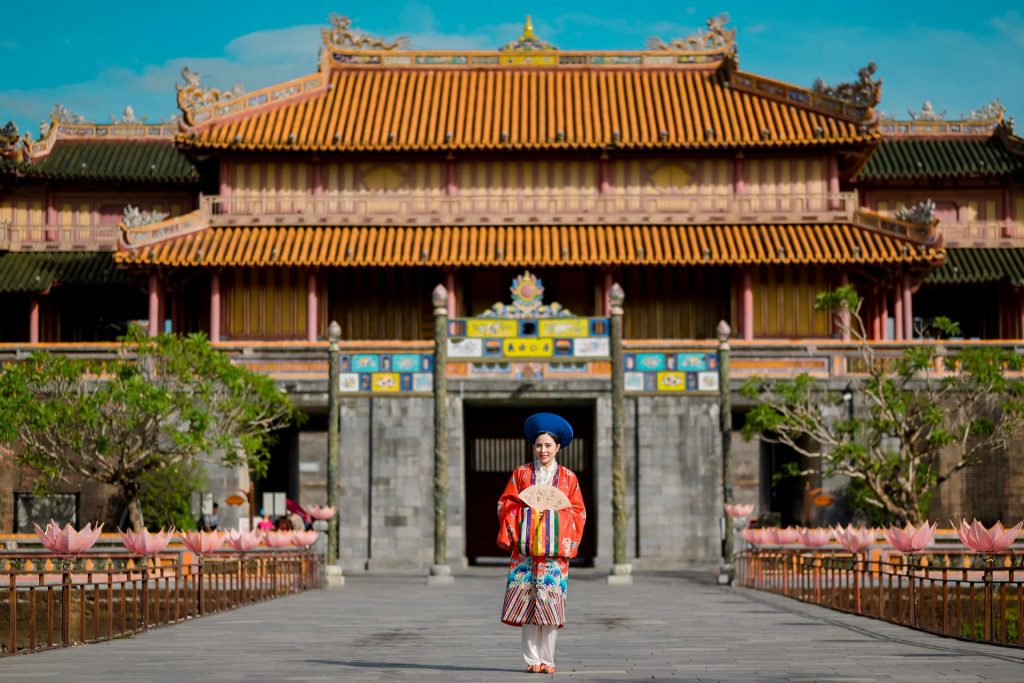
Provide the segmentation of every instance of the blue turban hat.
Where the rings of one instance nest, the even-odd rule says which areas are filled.
[[[564,449],[571,443],[574,434],[571,425],[561,416],[551,413],[535,413],[527,418],[524,424],[524,437],[530,444],[534,443],[537,436],[542,433],[547,433],[557,437],[560,447]]]

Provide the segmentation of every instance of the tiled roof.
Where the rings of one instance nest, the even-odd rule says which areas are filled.
[[[929,284],[967,284],[1004,281],[1015,287],[1024,286],[1024,248],[951,248],[946,248],[947,260],[943,265],[930,273],[924,281]]]
[[[808,224],[758,225],[596,226],[434,227],[323,227],[211,228],[133,251],[120,251],[115,258],[122,263],[176,266],[508,266],[707,265],[740,264],[860,263],[865,264],[924,263],[941,261],[941,251],[922,249],[898,238],[848,224]]]
[[[25,168],[25,173],[29,175],[67,179],[90,179],[120,181],[194,183],[200,179],[198,171],[188,158],[169,141],[108,141],[58,140],[45,158]]]
[[[181,143],[201,148],[361,151],[365,150],[546,149],[761,147],[828,145],[878,140],[875,130],[791,102],[730,87],[726,70],[614,69],[436,69],[420,70],[379,68],[334,70],[327,89],[306,99],[215,121],[177,138]]]
[[[42,292],[54,285],[115,284],[128,284],[127,274],[118,269],[111,252],[56,252],[50,253],[28,252],[9,252],[0,254],[0,292]]]
[[[936,178],[947,178],[982,175],[1001,175],[1024,171],[1024,157],[1010,152],[997,137],[977,139],[962,138],[938,139],[884,139],[857,175],[857,180],[878,180],[925,177]]]

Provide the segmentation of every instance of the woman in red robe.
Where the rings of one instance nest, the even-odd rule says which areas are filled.
[[[499,531],[498,546],[512,552],[501,619],[504,623],[522,628],[522,645],[528,673],[555,673],[554,652],[558,629],[564,626],[569,560],[576,556],[586,520],[586,512],[577,477],[572,471],[557,464],[555,456],[572,441],[573,431],[568,422],[559,416],[549,413],[539,413],[529,417],[524,426],[525,439],[533,445],[534,461],[516,468],[498,502]],[[518,494],[535,484],[553,486],[568,497],[569,506],[558,510],[536,510],[522,501]]]

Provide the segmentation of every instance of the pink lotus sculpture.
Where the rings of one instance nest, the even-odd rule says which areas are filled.
[[[798,528],[799,541],[802,545],[808,548],[819,548],[826,545],[831,541],[832,535],[832,530],[827,528]]]
[[[292,531],[268,531],[263,532],[262,541],[264,545],[269,548],[279,548],[290,547],[292,544]]]
[[[881,531],[891,546],[898,551],[904,553],[917,553],[930,545],[933,539],[937,524],[930,524],[926,521],[916,528],[908,522],[902,530],[893,525]]]
[[[130,530],[120,533],[123,545],[134,555],[147,557],[157,555],[165,549],[174,536],[175,530],[172,528],[168,530],[163,529],[154,535],[145,528],[138,532]]]
[[[36,524],[34,524],[36,532],[42,543],[50,552],[65,559],[74,559],[94,545],[98,539],[103,527],[102,523],[93,529],[89,522],[78,532],[68,523],[62,530],[52,519],[47,525],[45,531]]]
[[[969,526],[966,521],[962,520],[957,532],[962,543],[973,551],[979,553],[998,553],[1007,550],[1012,544],[1024,525],[1024,521],[1011,528],[1005,530],[1002,523],[998,521],[988,530],[975,518]]]
[[[724,507],[728,516],[734,519],[744,518],[749,516],[753,512],[754,506],[753,504],[725,504]]]
[[[765,544],[763,536],[764,529],[759,528],[745,528],[740,531],[741,536],[750,544],[759,546]]]
[[[307,547],[312,545],[318,540],[320,532],[315,530],[305,530],[301,531],[293,531],[291,535],[291,544],[298,547]]]
[[[191,531],[182,533],[182,543],[191,551],[197,555],[201,556],[213,553],[220,549],[224,544],[226,540],[226,534],[221,531],[214,530],[214,531]]]
[[[836,525],[833,530],[837,541],[842,547],[852,553],[858,553],[862,552],[872,545],[874,541],[874,535],[873,530],[861,527],[855,527],[851,524],[844,529],[841,525]]]
[[[774,544],[779,545],[789,545],[798,543],[800,539],[800,535],[798,530],[791,527],[785,528],[777,528],[771,529]]]
[[[337,511],[335,507],[315,505],[308,510],[308,514],[314,519],[321,520],[328,520],[334,517]]]
[[[230,530],[226,539],[227,543],[238,552],[246,552],[258,547],[261,543],[262,537],[261,532],[254,530],[250,531]]]

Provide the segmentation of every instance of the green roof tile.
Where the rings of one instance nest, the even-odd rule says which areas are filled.
[[[1024,248],[960,248],[946,247],[946,260],[943,265],[930,273],[924,281],[929,284],[967,284],[1005,281],[1016,287],[1024,286]]]
[[[996,138],[979,139],[950,139],[922,140],[884,139],[857,175],[856,180],[877,180],[928,177],[935,178],[947,178],[982,175],[1001,175],[1024,171],[1024,158],[1011,152]]]
[[[50,253],[28,252],[7,252],[0,255],[0,292],[41,292],[55,285],[100,285],[109,284],[122,285],[130,282],[126,273],[116,267],[112,252],[56,252]]]
[[[198,171],[188,158],[169,141],[104,141],[58,140],[48,156],[25,169],[25,175],[67,179],[92,179],[118,181],[194,183],[200,179]]]

